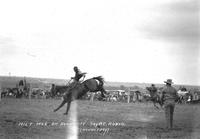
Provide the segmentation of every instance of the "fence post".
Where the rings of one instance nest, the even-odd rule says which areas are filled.
[[[130,103],[130,88],[128,88],[127,91],[127,95],[128,99],[127,97],[127,103]]]
[[[1,84],[0,85],[0,102],[1,100],[1,95],[2,91]]]
[[[28,98],[31,99],[32,92],[31,85],[30,85],[28,93]]]

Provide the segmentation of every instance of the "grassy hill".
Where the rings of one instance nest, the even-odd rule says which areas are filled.
[[[2,88],[13,88],[17,86],[20,80],[24,80],[25,79],[27,83],[31,85],[32,88],[45,88],[47,89],[51,87],[51,84],[62,85],[63,85],[67,84],[68,80],[63,79],[59,79],[43,78],[26,77],[8,76],[0,76],[0,84]],[[105,81],[105,89],[123,89],[127,87],[129,87],[132,89],[141,88],[145,89],[144,88],[151,85],[151,83],[138,83],[120,82],[111,82],[107,81],[106,83]],[[200,86],[182,85],[174,85],[177,89],[181,86],[185,86],[188,90],[192,89],[196,89],[200,90]],[[161,87],[165,84],[154,84],[158,87]]]
[[[59,79],[55,79],[41,78],[25,77],[9,76],[0,76],[0,84],[2,88],[13,88],[18,86],[20,80],[26,80],[27,84],[30,84],[32,88],[49,88],[53,83],[55,84],[62,85],[66,84],[66,80]]]

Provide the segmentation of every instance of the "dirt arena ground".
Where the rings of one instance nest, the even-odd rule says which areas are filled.
[[[0,102],[0,139],[65,139],[70,138],[69,135],[78,135],[78,138],[83,139],[103,139],[101,138],[110,139],[149,139],[164,138],[187,139],[189,138],[200,139],[200,109],[198,104],[194,105],[176,105],[174,119],[174,130],[169,130],[165,129],[164,111],[155,109],[152,104],[148,103],[123,103],[117,102],[113,103],[109,102],[101,102],[97,101],[93,102],[81,100],[73,102],[68,116],[63,115],[66,109],[66,106],[55,113],[51,111],[60,104],[61,100],[47,99],[48,100],[36,99],[29,100],[27,99],[21,99],[3,98]]]

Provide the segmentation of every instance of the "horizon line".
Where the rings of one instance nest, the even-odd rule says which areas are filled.
[[[64,80],[69,81],[70,79],[57,78],[51,77],[53,78],[49,77],[38,77],[28,76],[24,76],[10,75],[0,75],[0,77],[4,76],[5,77],[11,77],[26,78],[32,78],[47,79],[51,79],[60,80]],[[130,83],[135,84],[133,83],[138,84],[159,84],[159,85],[163,84],[164,86],[164,82],[162,83],[158,83],[150,82],[152,83],[148,82],[136,82],[122,81],[104,81],[106,82],[110,82],[113,83],[111,82],[120,83],[127,83],[132,84]],[[177,86],[175,85],[186,86],[196,86],[200,87],[200,85],[195,85],[197,84],[193,85],[195,84],[184,84],[178,83],[173,85]]]

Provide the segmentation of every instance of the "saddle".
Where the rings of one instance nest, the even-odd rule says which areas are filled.
[[[80,74],[81,77],[78,79],[83,78],[82,80],[78,81],[75,80],[75,77],[71,77],[71,79],[68,83],[69,89],[67,90],[70,90],[74,88],[78,85],[79,85],[84,81],[85,77],[85,75],[88,73],[85,72]],[[69,82],[72,81],[71,83]]]
[[[74,81],[68,85],[69,89],[68,87],[68,91],[76,87],[82,83],[78,81],[79,82],[75,81]]]

